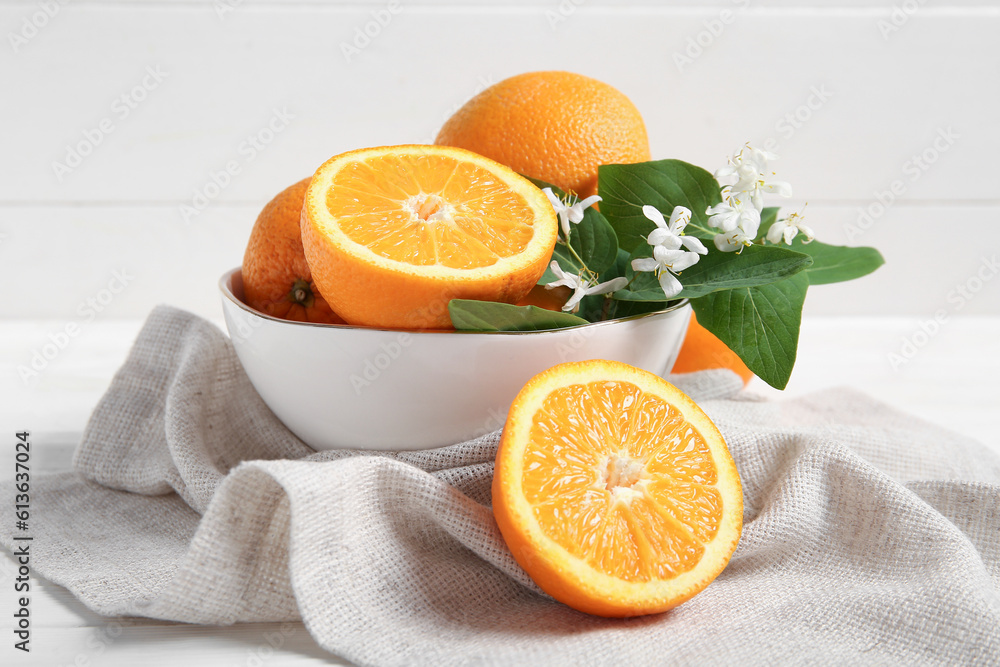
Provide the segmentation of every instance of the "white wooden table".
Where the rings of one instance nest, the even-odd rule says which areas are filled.
[[[921,332],[920,320],[901,318],[814,318],[803,321],[797,367],[786,393],[792,396],[843,384],[859,389],[888,404],[977,439],[1000,453],[1000,434],[995,423],[1000,410],[1000,317],[950,317],[932,336]],[[100,665],[268,665],[349,664],[319,649],[301,624],[270,624],[247,624],[231,627],[201,627],[143,619],[107,619],[90,612],[62,587],[43,580],[33,580],[30,607],[32,611],[31,654],[13,650],[14,563],[5,551],[0,563],[0,659],[2,665],[71,665],[85,667]],[[125,357],[141,321],[95,322],[58,352],[39,375],[25,384],[18,375],[18,366],[30,364],[32,351],[42,347],[64,323],[48,321],[12,321],[0,323],[0,433],[11,443],[14,432],[27,429],[33,434],[32,471],[37,474],[68,469],[72,453],[89,413]],[[10,479],[13,473],[12,446],[0,456],[0,479]],[[756,380],[750,388],[780,399],[781,394]],[[285,643],[274,650],[266,638],[282,635]],[[906,360],[894,365],[889,356],[894,353]],[[905,339],[914,347],[904,349]]]

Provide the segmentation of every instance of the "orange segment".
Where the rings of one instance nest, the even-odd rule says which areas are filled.
[[[625,510],[634,518],[633,529],[634,539],[643,546],[641,564],[647,580],[671,579],[694,568],[702,558],[704,549],[702,545],[651,501],[648,495],[642,495],[632,500]]]
[[[349,323],[373,326],[412,328],[451,328],[446,302],[454,297],[516,303],[529,292],[544,271],[556,241],[557,225],[555,214],[543,193],[531,183],[508,168],[466,150],[438,146],[397,146],[358,150],[332,158],[316,172],[307,193],[302,216],[303,246],[320,292]]]
[[[675,481],[660,475],[648,484],[647,491],[650,501],[656,504],[659,510],[665,513],[685,527],[699,542],[711,540],[718,531],[722,506],[721,497],[716,489],[695,483]]]
[[[704,588],[723,570],[735,548],[742,528],[742,492],[739,477],[720,433],[700,408],[680,390],[657,376],[617,362],[591,361],[558,365],[530,380],[511,407],[497,456],[493,488],[494,513],[503,536],[518,561],[546,593],[580,610],[606,616],[624,616],[660,612],[679,604]]]

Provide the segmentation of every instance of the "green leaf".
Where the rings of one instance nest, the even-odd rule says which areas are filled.
[[[684,288],[676,298],[694,298],[720,290],[763,285],[776,282],[808,268],[814,262],[808,255],[774,246],[755,246],[745,247],[742,252],[713,252],[701,257],[698,263],[682,272],[678,277]]]
[[[713,292],[741,287],[752,287],[776,282],[806,269],[812,262],[811,258],[801,253],[771,246],[749,246],[740,253],[728,253],[713,251],[701,257],[698,263],[682,272],[677,276],[684,289],[673,298],[697,298]],[[666,297],[653,273],[649,272],[636,273],[629,267],[625,275],[630,281],[629,287],[615,293],[613,298],[624,301],[666,301]],[[636,250],[629,259],[650,257],[652,249],[647,245]]]
[[[810,284],[817,285],[847,281],[869,275],[886,262],[878,249],[867,247],[836,246],[816,241],[805,243],[800,233],[793,240],[790,246],[781,245],[800,253],[810,256],[814,263],[806,269]],[[767,233],[778,217],[778,207],[763,208],[761,225],[759,231],[759,239],[765,239]],[[769,248],[780,245],[768,243]]]
[[[641,273],[633,283],[627,287],[614,293],[613,298],[620,301],[639,302],[657,302],[666,303],[667,298],[659,284],[657,279],[653,273]]]
[[[652,257],[652,249],[648,244],[638,247],[626,260],[624,276],[630,281],[628,286],[613,293],[613,298],[620,301],[639,302],[660,302],[666,304],[667,298],[653,272],[635,272],[630,265],[633,259]]]
[[[609,269],[615,262],[618,250],[618,241],[614,230],[604,216],[591,206],[585,210],[583,219],[577,224],[571,224],[570,244],[591,271],[600,274]]]
[[[789,379],[796,357],[802,306],[810,282],[804,271],[783,280],[765,285],[714,292],[691,301],[698,322],[718,337],[746,363],[750,370],[773,387],[784,389]]]
[[[630,267],[631,258],[630,253],[623,249],[619,248],[616,254],[616,258],[614,263],[602,276],[602,280],[610,280],[614,278],[627,276],[627,272]]]
[[[536,285],[544,286],[559,279],[547,264],[546,270],[536,283]]]
[[[687,231],[701,238],[711,238],[715,234],[708,229],[706,209],[721,202],[720,186],[712,174],[698,167],[679,160],[663,160],[627,165],[604,165],[599,168],[599,192],[602,197],[601,211],[607,218],[616,232],[620,246],[630,252],[640,246],[655,224],[644,216],[641,209],[644,204],[654,206],[668,219],[675,206],[684,206],[692,210],[692,222]]]
[[[659,294],[659,300],[645,301],[619,300],[617,297],[618,293],[613,294],[608,313],[608,319],[622,318],[661,310],[667,307],[667,302],[663,295],[661,290]],[[609,280],[619,277],[632,277],[630,271],[631,255],[623,250],[619,249],[615,263],[602,277],[602,280]]]
[[[609,300],[603,295],[588,295],[581,300],[577,310],[574,314],[578,317],[582,318],[590,322],[595,322],[602,321],[605,305]]]
[[[654,301],[623,301],[613,300],[611,308],[611,318],[618,319],[664,310],[670,305],[676,302]]]
[[[470,331],[537,331],[563,328],[587,324],[588,321],[568,313],[552,311],[534,306],[518,306],[502,303],[471,300],[454,299],[449,302],[449,311],[453,325],[457,330]]]
[[[805,244],[796,237],[791,247],[796,251],[810,256],[814,263],[805,270],[811,285],[828,284],[856,279],[871,273],[886,262],[878,249],[867,247],[854,247],[830,245],[815,241]]]
[[[617,293],[613,294],[607,319],[624,318],[662,310],[678,300],[667,301],[659,289],[659,299],[647,301],[617,299]],[[631,277],[631,255],[620,248],[616,260],[615,265],[602,276],[602,280],[609,280],[619,277]]]

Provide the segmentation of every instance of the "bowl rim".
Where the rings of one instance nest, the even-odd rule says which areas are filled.
[[[657,311],[570,327],[532,331],[465,331],[461,330],[447,331],[357,326],[359,325],[304,322],[284,319],[271,316],[256,310],[245,303],[235,295],[231,287],[232,280],[238,273],[242,281],[242,267],[236,267],[224,273],[220,278],[218,284],[223,297],[247,313],[262,319],[285,325],[366,331],[375,331],[421,335],[441,334],[454,335],[501,335],[518,336],[552,334],[577,331],[653,317],[671,313],[681,309],[689,304],[689,300],[685,298],[679,300],[674,304]]]

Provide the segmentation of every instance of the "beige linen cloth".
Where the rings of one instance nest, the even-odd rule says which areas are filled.
[[[793,400],[767,402],[742,391],[736,375],[721,371],[672,377],[704,407],[726,437],[744,482],[745,522],[741,542],[727,569],[703,593],[664,615],[608,620],[579,613],[542,595],[507,551],[490,513],[490,482],[498,433],[442,449],[409,453],[313,452],[286,429],[255,394],[224,334],[203,319],[162,306],[153,312],[86,429],[72,472],[33,481],[31,534],[34,572],[68,588],[88,607],[101,614],[142,616],[203,624],[302,619],[317,643],[337,655],[363,665],[548,664],[555,665],[1000,664],[1000,460],[981,445],[844,389]],[[0,521],[0,542],[11,548],[12,515]],[[14,492],[8,483],[0,491],[8,514]]]

